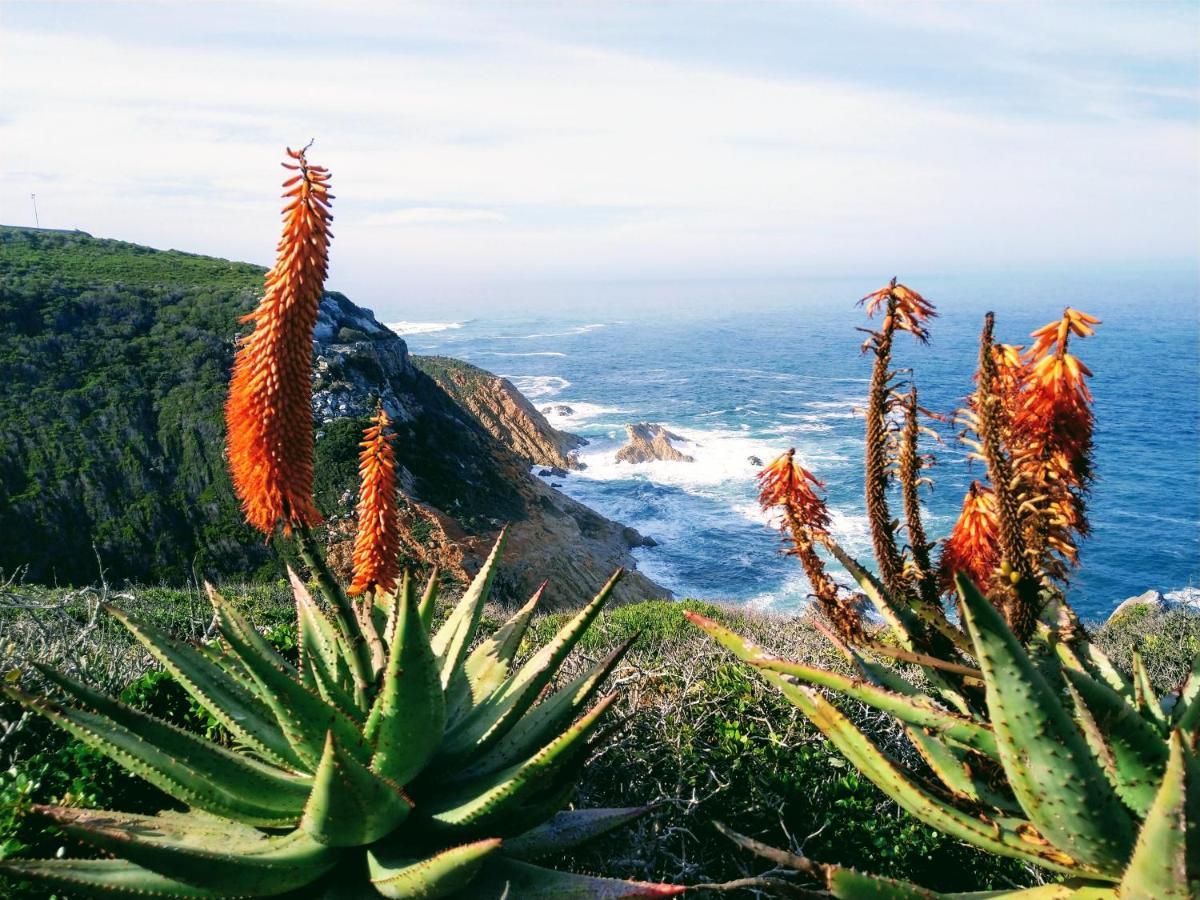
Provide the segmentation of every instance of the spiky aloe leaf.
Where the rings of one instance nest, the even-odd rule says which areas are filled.
[[[1000,793],[993,785],[995,779],[989,778],[984,770],[986,765],[996,769],[996,764],[982,754],[962,748],[942,739],[935,733],[912,726],[906,726],[905,731],[913,745],[933,772],[948,790],[957,797],[978,806],[990,807],[1010,815],[1023,815],[1022,810],[1010,793]]]
[[[489,696],[504,683],[510,672],[511,665],[530,622],[536,607],[544,593],[547,584],[543,581],[528,602],[514,613],[495,633],[472,650],[462,667],[455,673],[447,690],[447,704],[454,708],[465,709],[475,706]]]
[[[967,580],[959,575],[956,580],[964,616],[986,684],[986,700],[1001,753],[1001,761],[1012,790],[1031,821],[1055,847],[1088,866],[1118,877],[1133,847],[1134,833],[1131,819],[1073,722],[993,605]]]
[[[301,821],[301,828],[322,844],[335,847],[360,846],[372,843],[392,832],[408,815],[412,805],[398,784],[375,773],[341,748],[333,735],[328,733],[322,758],[313,779],[312,790]]]
[[[311,786],[311,780],[230,750],[124,704],[48,666],[35,663],[35,667],[43,676],[119,729],[123,729],[147,744],[170,755],[171,759],[212,784],[240,806],[252,805],[268,818],[263,825],[293,822],[302,809]]]
[[[301,681],[314,690],[327,702],[339,709],[361,725],[365,720],[365,714],[359,707],[347,686],[350,682],[349,670],[338,648],[339,644],[335,627],[310,598],[303,600],[297,591],[297,635],[300,660],[298,669]]]
[[[317,842],[300,830],[273,837],[232,823],[222,831],[216,821],[202,821],[197,828],[182,824],[179,817],[162,818],[68,808],[40,807],[39,812],[53,820],[68,833],[100,849],[111,852],[166,877],[227,895],[256,896],[272,895],[309,885],[334,866],[339,858],[338,852]]]
[[[492,749],[461,771],[447,773],[448,780],[469,778],[497,771],[526,759],[567,728],[582,712],[603,683],[638,638],[633,635],[590,668],[527,712],[495,745]]]
[[[1135,700],[1133,686],[1102,651],[1092,643],[1084,641],[1072,643],[1059,642],[1055,644],[1055,649],[1065,668],[1084,672],[1106,685],[1132,704]]]
[[[477,630],[496,572],[499,558],[507,539],[506,527],[500,533],[489,555],[454,610],[432,638],[431,643],[433,651],[440,661],[442,686],[449,686],[453,673],[461,666]]]
[[[372,768],[397,783],[404,784],[424,767],[441,741],[445,720],[444,696],[438,661],[434,654],[411,592],[401,591],[395,598],[395,609],[389,615],[395,624],[381,685],[367,721],[365,736],[373,749]]]
[[[483,871],[471,886],[471,896],[477,900],[500,900],[504,898],[527,900],[623,900],[635,898],[678,896],[688,890],[685,886],[662,884],[596,877],[549,869],[497,855],[485,865]]]
[[[298,767],[301,761],[272,714],[264,715],[265,702],[255,693],[251,693],[222,667],[194,648],[170,637],[150,624],[142,622],[115,607],[105,605],[105,610],[122,624],[202,707],[241,741],[259,752],[272,761],[291,767]]]
[[[1191,670],[1179,690],[1179,698],[1172,712],[1172,716],[1176,723],[1180,723],[1186,716],[1190,721],[1188,727],[1194,727],[1195,721],[1200,715],[1200,711],[1197,707],[1197,700],[1200,696],[1200,652],[1193,659]]]
[[[1185,746],[1181,733],[1175,730],[1169,740],[1169,760],[1160,788],[1141,829],[1134,852],[1119,888],[1121,900],[1183,900],[1200,895],[1200,775],[1193,752]]]
[[[256,683],[259,696],[271,710],[305,771],[315,772],[324,752],[326,732],[332,731],[341,746],[361,761],[366,763],[369,752],[357,725],[346,713],[326,701],[291,674],[290,667],[278,665],[274,659],[260,654],[244,634],[219,597],[214,595],[214,607],[218,609],[218,626],[223,638]]]
[[[368,850],[368,872],[372,885],[382,896],[390,898],[420,898],[428,900],[445,897],[469,887],[486,859],[499,849],[502,841],[493,838],[450,848],[427,858],[391,857],[380,851]]]
[[[156,744],[102,714],[58,705],[6,685],[0,689],[6,697],[42,715],[87,745],[109,757],[126,769],[184,803],[241,821],[278,826],[292,824],[298,819],[294,809],[296,797],[284,772],[277,781],[232,753],[170,726],[155,734]],[[269,785],[266,797],[262,796],[261,786]],[[306,779],[296,779],[301,786]]]
[[[486,829],[502,835],[519,833],[551,813],[554,809],[543,809],[546,804],[560,803],[564,785],[560,776],[586,752],[588,740],[615,699],[615,695],[608,695],[599,701],[584,717],[526,761],[492,774],[441,790],[422,805],[422,810],[439,830]]]
[[[238,612],[227,601],[211,584],[206,583],[205,587],[216,618],[219,632],[224,636],[235,633],[242,643],[252,648],[256,654],[286,672],[294,679],[299,678],[299,672],[293,664],[285,658]]]
[[[759,670],[762,677],[778,689],[868,778],[911,814],[932,827],[994,853],[1026,860],[1060,872],[1077,875],[1083,868],[1077,861],[1042,841],[1029,840],[1028,835],[1032,828],[1028,822],[983,819],[943,802],[911,778],[832,705],[811,688],[792,682],[774,671]],[[687,618],[731,649],[739,638],[715,622],[693,613]],[[742,653],[753,654],[750,643],[743,641]]]
[[[585,809],[567,810],[557,813],[553,818],[514,838],[504,840],[504,852],[506,856],[529,860],[562,853],[576,847],[585,842],[631,822],[644,815],[655,807],[649,805],[639,807],[604,809]]]
[[[71,891],[82,889],[90,896],[119,896],[197,898],[228,897],[226,892],[198,887],[157,873],[123,859],[68,859],[38,860],[10,859],[0,862],[0,870],[19,877],[26,877],[62,886]]]
[[[995,736],[989,727],[964,716],[941,709],[924,697],[905,696],[858,679],[854,679],[815,667],[776,658],[757,648],[753,648],[739,637],[717,625],[726,639],[716,638],[723,644],[743,658],[754,666],[832,689],[890,714],[905,723],[935,731],[998,759]]]
[[[420,619],[427,633],[431,632],[433,619],[439,592],[439,568],[435,565],[431,571],[419,604]]]
[[[494,693],[476,706],[459,722],[449,728],[438,755],[447,762],[460,763],[468,759],[477,758],[504,735],[532,705],[605,604],[625,571],[619,568],[593,599],[559,630],[555,637],[537,652]]]
[[[1132,666],[1134,677],[1134,690],[1135,702],[1138,709],[1145,717],[1156,724],[1162,733],[1166,732],[1168,723],[1141,656],[1135,649],[1132,654]]]
[[[1145,816],[1152,804],[1167,763],[1168,751],[1158,731],[1113,689],[1082,671],[1065,669],[1065,674],[1076,697],[1084,735],[1121,799],[1139,816]]]

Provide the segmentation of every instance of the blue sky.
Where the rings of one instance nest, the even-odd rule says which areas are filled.
[[[43,225],[269,263],[277,233],[281,146],[317,139],[311,157],[333,169],[337,201],[331,285],[390,316],[413,304],[428,312],[445,302],[460,311],[491,290],[518,297],[530,286],[634,282],[859,275],[871,283],[891,273],[1120,266],[1195,266],[1200,214],[1200,6],[1194,3],[618,2],[407,3],[379,0],[256,2],[0,2],[0,222],[31,224],[30,193],[36,193]]]

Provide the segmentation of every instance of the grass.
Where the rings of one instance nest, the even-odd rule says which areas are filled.
[[[715,618],[782,655],[836,667],[842,663],[807,622],[713,603],[651,601],[614,609],[599,616],[561,676],[567,679],[633,635],[638,641],[611,681],[622,690],[618,708],[624,725],[598,751],[580,780],[576,803],[582,806],[620,806],[657,801],[659,808],[636,824],[577,853],[568,863],[580,870],[695,883],[762,874],[760,864],[715,832],[713,820],[780,847],[946,890],[996,889],[1037,882],[1038,874],[1015,862],[986,856],[915,821],[857,773],[792,707],[688,623],[682,612],[690,608]],[[218,727],[99,607],[112,601],[184,639],[197,640],[209,632],[211,615],[201,591],[164,588],[59,590],[11,587],[0,593],[0,673],[33,691],[41,688],[32,660],[51,663],[182,727],[215,734]],[[0,706],[0,854],[51,855],[69,841],[22,814],[32,801],[153,811],[171,805],[170,799],[42,721],[7,703]],[[1200,617],[1186,610],[1134,614],[1096,629],[1096,641],[1126,668],[1133,648],[1139,649],[1160,690],[1175,686],[1200,644]],[[286,585],[276,583],[226,586],[222,592],[284,653],[293,652],[291,600]],[[852,703],[842,706],[886,750],[909,764],[918,764],[910,747],[890,721]],[[536,617],[522,652],[544,644],[568,618],[567,613]],[[486,635],[502,621],[505,611],[489,606],[482,631]],[[8,896],[43,896],[11,884]]]

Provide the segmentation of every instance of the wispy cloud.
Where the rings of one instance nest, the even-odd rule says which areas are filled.
[[[277,215],[269,190],[282,144],[318,138],[314,155],[333,169],[337,191],[333,281],[365,302],[391,301],[396,285],[550,277],[731,275],[977,266],[1194,259],[1197,243],[1197,89],[1191,41],[1199,14],[1189,7],[1019,4],[399,4],[361,0],[350,3],[59,3],[6,3],[0,46],[6,84],[0,95],[0,220],[24,221],[30,192],[37,192],[44,223],[258,261],[270,260]]]

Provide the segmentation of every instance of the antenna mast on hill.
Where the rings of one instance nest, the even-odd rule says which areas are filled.
[[[40,221],[38,215],[36,200],[36,194],[31,192],[31,200],[33,205],[33,209],[35,218],[35,227],[40,228]]]

